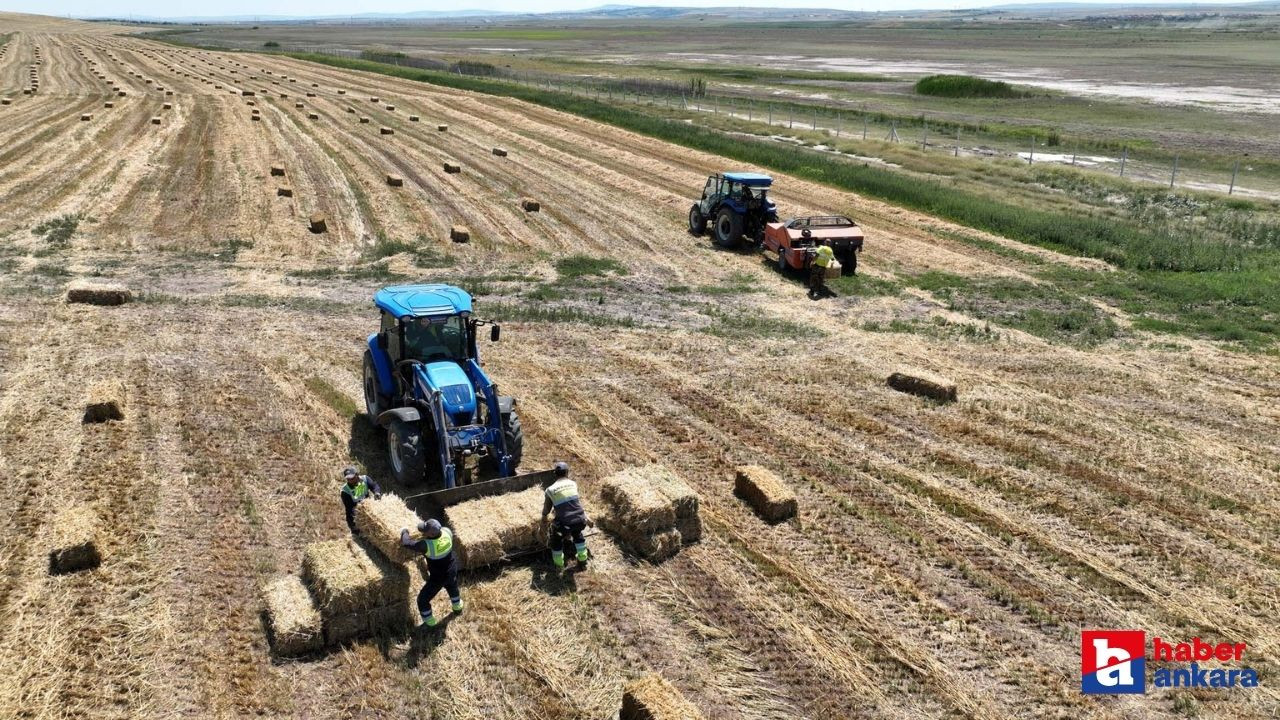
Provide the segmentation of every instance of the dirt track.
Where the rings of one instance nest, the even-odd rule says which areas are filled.
[[[0,468],[11,484],[0,527],[0,717],[407,717],[609,717],[626,676],[660,670],[711,717],[1148,717],[1174,714],[1175,694],[1096,701],[1079,695],[1079,627],[1141,628],[1164,637],[1246,641],[1263,687],[1197,695],[1203,715],[1270,718],[1280,711],[1274,669],[1280,646],[1280,432],[1278,360],[1185,341],[1179,351],[1133,337],[1084,352],[1008,330],[995,343],[860,329],[867,317],[950,316],[925,295],[806,301],[803,288],[749,255],[718,252],[683,229],[690,196],[725,161],[528,104],[275,58],[201,52],[115,35],[110,27],[0,14],[0,31],[15,30],[0,70],[0,195]],[[574,252],[613,258],[629,269],[592,310],[638,326],[507,322],[502,343],[484,347],[489,372],[520,401],[532,467],[567,457],[592,498],[592,480],[627,465],[659,460],[679,470],[702,492],[705,540],[660,567],[633,560],[600,538],[592,570],[563,581],[528,563],[467,580],[470,608],[436,639],[357,644],[319,659],[273,664],[260,627],[258,584],[297,567],[302,544],[343,534],[336,470],[354,459],[385,478],[381,445],[364,420],[314,390],[330,385],[359,405],[359,358],[377,282],[296,274],[355,263],[379,237],[418,242],[455,267],[408,273],[492,287],[478,302],[518,302],[526,283],[555,277],[554,260]],[[870,239],[863,271],[876,278],[935,269],[965,275],[1025,275],[1022,261],[946,239],[948,223],[788,177],[775,177],[784,213],[846,212],[862,220]],[[95,573],[49,578],[41,540],[56,509],[71,501],[94,501],[112,526],[109,558]],[[801,496],[797,523],[765,526],[731,495],[731,468],[748,461],[779,469]],[[959,382],[962,401],[942,408],[888,390],[883,378],[900,365],[926,366]],[[59,290],[72,275],[114,277],[150,294],[119,309],[63,305]],[[815,337],[724,337],[706,332],[708,306],[820,332]],[[80,425],[84,388],[108,376],[128,383],[124,422]],[[67,249],[49,252],[29,228],[66,212],[89,216]],[[749,288],[731,295],[698,291],[747,277]],[[21,95],[39,47],[39,93]],[[448,243],[452,223],[471,227],[470,245]],[[329,233],[308,233],[307,215],[326,213]],[[544,212],[526,215],[516,201],[534,195]],[[1086,262],[1020,247],[1047,262]],[[387,187],[387,172],[404,176],[404,188]]]

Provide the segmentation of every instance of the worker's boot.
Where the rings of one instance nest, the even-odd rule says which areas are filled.
[[[456,613],[461,613],[464,607],[464,603],[460,597],[456,599],[451,599],[452,603],[452,610]]]
[[[565,567],[565,563],[564,552],[556,550],[552,552],[552,557],[553,563],[557,568],[562,569]]]
[[[422,625],[429,628],[433,628],[439,624],[439,620],[433,615],[428,615],[423,618]]]
[[[585,541],[584,543],[576,543],[576,558],[579,564],[585,564],[588,559],[588,553]]]

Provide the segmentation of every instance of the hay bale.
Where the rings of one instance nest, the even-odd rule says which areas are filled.
[[[117,96],[120,97],[124,97],[127,95],[126,91],[121,90],[117,92]]]
[[[96,383],[89,388],[82,422],[88,424],[122,420],[125,392],[123,383],[118,380],[109,380]]]
[[[400,529],[409,529],[416,539],[418,538],[416,527],[421,520],[419,516],[407,507],[402,499],[394,494],[383,494],[381,500],[367,499],[357,504],[355,514],[355,525],[365,539],[386,557],[394,562],[407,562],[415,560],[418,554],[400,544]]]
[[[379,102],[379,98],[375,96],[369,98],[370,102],[375,103]]]
[[[660,476],[665,469],[657,465],[651,465],[646,467],[625,469],[604,479],[601,484],[602,496],[612,509],[611,516],[615,524],[620,530],[624,528],[635,536],[672,529],[676,520],[675,506],[654,480],[654,476]]]
[[[316,93],[312,92],[307,92],[306,91],[305,96],[309,98],[313,98],[316,97]]]
[[[49,574],[63,574],[95,568],[100,564],[102,558],[97,539],[100,528],[99,518],[89,506],[79,505],[61,510],[53,519],[49,547]]]
[[[150,121],[152,125],[160,125],[161,123],[161,118],[159,117],[152,117]]]
[[[369,118],[366,116],[362,116],[358,119],[361,124],[365,124],[369,123]]]
[[[262,591],[266,612],[269,645],[276,655],[290,657],[302,655],[320,650],[324,642],[322,620],[310,594],[299,575],[291,574],[276,579],[264,585]]]
[[[468,242],[470,238],[469,230],[466,226],[458,225],[452,225],[450,231],[450,238],[453,242],[462,243]]]
[[[495,147],[491,149],[494,156],[505,157],[509,154],[506,149],[499,147]]]
[[[7,98],[2,98],[4,99],[0,99],[0,105],[10,105],[11,103],[11,99]]]
[[[280,177],[286,174],[285,168],[281,166],[270,166],[270,175]]]
[[[664,466],[658,465],[652,465],[642,469],[645,474],[663,495],[672,503],[677,520],[697,518],[699,513],[699,496],[686,482],[672,471]]]
[[[305,103],[301,102],[295,102],[295,109],[302,109],[305,107]]]
[[[280,197],[293,198],[293,190],[289,187],[281,186],[277,188],[277,196]]]
[[[323,623],[323,640],[328,645],[336,645],[348,640],[371,635],[401,633],[410,626],[414,618],[410,609],[410,604],[406,601],[325,619]]]
[[[625,684],[621,711],[618,716],[618,720],[701,720],[704,715],[693,705],[673,686],[663,678],[651,673]]]
[[[108,102],[104,102],[104,108],[114,108],[114,103],[109,101]]]
[[[389,186],[395,187],[399,187],[403,186],[403,178],[395,175],[388,174],[386,177],[386,181]]]
[[[166,96],[171,96],[174,94],[173,91],[166,91]]]
[[[701,540],[703,533],[703,526],[699,515],[695,515],[687,518],[678,518],[676,524],[675,528],[680,535],[682,543],[686,545],[698,542]]]
[[[316,120],[320,119],[318,113],[308,113],[307,117],[308,117],[309,120]]]
[[[439,124],[436,129],[440,132],[445,132],[447,131],[449,126],[446,124]]]
[[[346,94],[346,90],[340,89],[336,91],[338,95],[344,95]]]
[[[105,306],[112,306],[125,304],[132,299],[132,294],[126,286],[116,283],[107,283],[78,280],[68,284],[66,292],[66,302],[71,303],[89,304]]]
[[[394,105],[389,104],[384,107],[388,111],[394,112],[396,110],[396,106]]]
[[[523,210],[527,212],[540,212],[540,203],[534,199],[529,197],[525,197],[520,199],[520,204]]]
[[[243,90],[241,93],[242,96],[247,97],[255,97],[255,92],[251,90]]]
[[[737,467],[734,491],[736,495],[748,503],[760,517],[768,522],[778,522],[794,516],[797,511],[797,500],[792,490],[772,471],[757,465],[748,465]]]
[[[625,531],[618,534],[625,544],[636,553],[652,562],[660,562],[676,555],[683,545],[683,539],[681,534],[675,527],[663,531],[645,534]]]
[[[416,115],[410,115],[409,118],[408,118],[410,122],[419,122],[420,118]]]
[[[261,121],[261,117],[259,114],[255,113],[251,115],[251,121]]]
[[[325,216],[320,213],[313,213],[309,218],[309,231],[316,234],[325,233],[327,230],[327,224]]]
[[[380,128],[380,135],[390,135],[394,134],[394,130],[391,128],[385,126]]]
[[[909,372],[903,371],[895,372],[888,377],[887,384],[892,388],[900,392],[926,397],[942,402],[953,402],[957,400],[957,386],[952,382],[933,374],[914,370]]]
[[[327,623],[332,618],[407,601],[411,590],[411,574],[408,566],[390,561],[380,553],[350,538],[312,543],[303,550],[302,577],[311,590],[321,614]]]
[[[544,493],[542,487],[533,487],[519,492],[470,500],[446,509],[447,523],[453,532],[459,548],[459,554],[463,567],[470,569],[495,563],[504,559],[507,555],[544,547],[546,543],[541,517]]]
[[[80,117],[80,121],[85,121],[83,122],[91,121],[93,116],[91,115],[93,114],[82,114]]]
[[[443,164],[444,171],[448,174],[456,174],[461,172],[460,165],[446,161]]]

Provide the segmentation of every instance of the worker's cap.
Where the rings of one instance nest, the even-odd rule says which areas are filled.
[[[343,470],[342,474],[345,479],[349,479],[354,478],[358,476],[358,472],[356,468],[348,466]]]
[[[440,537],[442,533],[440,521],[433,519],[418,523],[417,528],[425,537],[434,539]]]
[[[569,467],[567,463],[562,461],[559,461],[554,464],[553,468],[555,477],[566,477],[569,473]]]

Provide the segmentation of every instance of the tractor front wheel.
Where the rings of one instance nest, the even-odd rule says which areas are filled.
[[[705,233],[708,220],[704,217],[698,204],[694,204],[691,208],[689,214],[689,226],[690,232],[696,236],[699,236]]]
[[[421,483],[425,477],[426,456],[420,429],[403,421],[397,420],[392,422],[387,432],[388,458],[394,478],[401,486],[411,486]]]
[[[721,209],[716,218],[715,225],[715,237],[717,244],[724,248],[731,249],[737,247],[743,232],[743,218],[729,208],[725,207]]]
[[[376,429],[378,425],[378,418],[384,409],[381,398],[378,391],[376,371],[372,359],[371,351],[366,348],[363,360],[363,385],[367,419]]]
[[[518,415],[514,411],[502,417],[502,427],[506,450],[511,455],[508,471],[514,475],[522,459],[523,453],[523,444],[524,436]],[[485,458],[485,470],[491,473],[496,473],[500,469],[496,457],[491,454]]]

